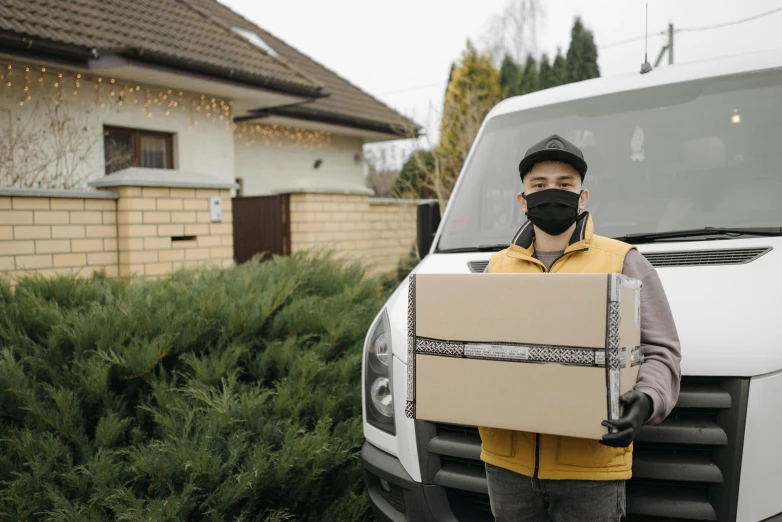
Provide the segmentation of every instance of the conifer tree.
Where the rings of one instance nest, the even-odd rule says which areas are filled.
[[[510,56],[506,55],[502,62],[499,73],[499,79],[502,97],[505,98],[517,95],[518,93],[520,68]]]
[[[585,28],[580,18],[576,17],[571,32],[571,40],[569,48],[567,52],[567,79],[568,83],[590,79],[600,76],[599,67],[597,61],[597,49],[592,32]]]
[[[562,54],[560,49],[558,49],[552,65],[552,76],[554,85],[562,85],[569,82],[567,80],[568,75],[566,59]]]
[[[553,71],[547,55],[548,54],[543,53],[540,59],[538,79],[538,85],[540,90],[547,89],[559,85],[555,80],[553,76]]]
[[[500,86],[499,75],[494,65],[491,55],[488,51],[479,52],[469,40],[459,62],[453,70],[446,93],[441,124],[440,140],[435,151],[441,166],[441,174],[452,187],[461,169],[469,149],[486,114],[500,100]]]
[[[417,150],[412,152],[410,156],[404,163],[395,183],[395,192],[403,196],[412,196],[423,199],[436,198],[434,191],[428,186],[429,178],[435,167],[435,157],[431,150]]]
[[[539,90],[538,68],[536,60],[532,56],[528,56],[521,74],[519,84],[518,93],[524,95]]]

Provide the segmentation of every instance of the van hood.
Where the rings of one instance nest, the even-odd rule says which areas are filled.
[[[700,241],[639,245],[640,253],[762,248],[770,248],[767,253],[748,263],[728,265],[700,265],[657,268],[674,316],[682,348],[682,374],[697,376],[756,376],[782,370],[782,306],[778,303],[782,292],[782,238],[753,238],[749,239]],[[387,303],[392,332],[393,355],[407,364],[407,310],[408,282],[406,278]],[[412,273],[470,273],[468,261],[488,261],[491,253],[439,254],[428,255]]]

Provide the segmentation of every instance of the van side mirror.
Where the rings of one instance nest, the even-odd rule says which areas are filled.
[[[437,230],[439,226],[441,218],[440,211],[440,205],[438,200],[424,200],[419,203],[417,210],[417,245],[419,256],[422,259],[429,253]]]

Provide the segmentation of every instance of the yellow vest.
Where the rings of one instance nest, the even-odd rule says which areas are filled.
[[[479,427],[482,442],[481,461],[528,476],[543,479],[576,480],[626,480],[631,477],[632,457],[632,445],[627,448],[613,448],[605,446],[594,440],[491,428]],[[633,247],[625,243],[593,234],[593,223],[588,213],[583,213],[579,218],[576,228],[563,256],[555,261],[550,268],[551,273],[622,273],[625,256]],[[525,222],[508,248],[491,256],[488,268],[488,273],[535,273],[546,272],[545,264],[533,257],[534,231],[531,222]],[[534,307],[534,297],[530,296],[529,305]]]

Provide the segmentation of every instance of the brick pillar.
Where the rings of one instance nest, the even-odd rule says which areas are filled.
[[[162,170],[131,168],[107,176],[90,183],[96,188],[117,192],[117,234],[120,276],[139,275],[151,278],[163,276],[183,267],[194,267],[203,265],[230,266],[233,262],[232,210],[230,189],[235,187],[234,183],[221,181],[206,175],[178,173],[171,175]],[[222,205],[222,220],[213,220],[209,205],[213,197],[220,198]]]

